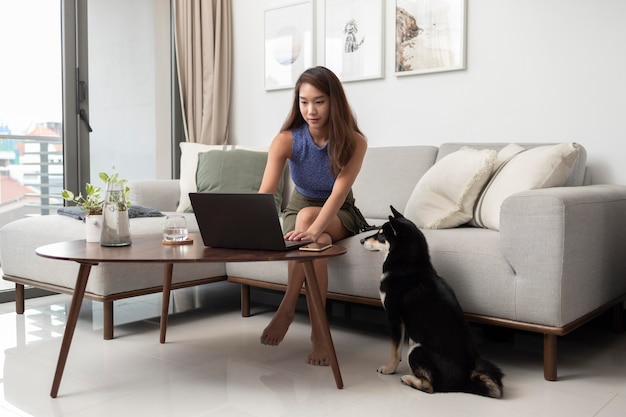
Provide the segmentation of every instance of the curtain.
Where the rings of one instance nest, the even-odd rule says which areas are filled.
[[[232,45],[231,0],[174,0],[175,49],[186,141],[207,144],[228,144],[228,117],[230,105],[232,68]]]

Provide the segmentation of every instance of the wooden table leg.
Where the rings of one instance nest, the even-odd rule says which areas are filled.
[[[75,287],[73,294],[63,338],[51,391],[51,397],[56,399],[67,358],[79,315],[90,271],[92,264],[82,264],[81,262]]]
[[[162,297],[163,297],[162,304],[162,308],[160,324],[160,343],[165,343],[168,317],[169,309],[169,304],[171,291],[171,287],[173,271],[173,263],[169,263],[164,265],[164,277]]]
[[[330,354],[330,360],[337,388],[342,389],[343,383],[336,354],[334,347],[326,313],[323,304],[312,260],[308,260],[302,262],[305,271],[306,295],[309,299],[309,304],[311,308],[310,314],[312,322],[314,320],[322,326],[322,334],[325,343]]]

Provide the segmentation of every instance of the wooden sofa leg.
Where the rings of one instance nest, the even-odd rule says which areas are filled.
[[[103,301],[103,336],[104,340],[109,340],[114,338],[113,323],[113,315],[114,317],[113,308],[113,301]]]
[[[550,381],[557,381],[557,336],[549,334],[544,334],[544,376],[545,380]]]
[[[17,284],[16,282],[15,287],[15,293],[16,313],[19,314],[24,314],[25,308],[25,300],[24,285],[22,284]]]
[[[241,284],[241,311],[242,317],[250,317],[250,287],[249,285]]]

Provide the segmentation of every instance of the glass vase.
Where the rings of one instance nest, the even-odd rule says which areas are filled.
[[[100,246],[127,246],[131,244],[129,217],[124,182],[108,182],[103,209],[103,220],[102,231],[100,241]]]

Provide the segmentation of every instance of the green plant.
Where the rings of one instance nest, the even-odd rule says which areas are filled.
[[[108,195],[108,202],[111,203],[117,204],[118,210],[123,211],[127,210],[131,204],[129,197],[130,189],[126,184],[127,180],[119,178],[118,174],[116,173],[110,176],[102,171],[99,175],[100,179],[105,182],[107,186],[111,188],[111,192]],[[118,184],[119,188],[120,189],[116,189],[110,186],[113,184]]]
[[[102,188],[89,183],[85,184],[85,196],[81,192],[77,195],[66,189],[62,190],[61,195],[64,200],[72,202],[77,206],[81,208],[86,215],[101,215],[105,201],[101,198]],[[117,196],[110,195],[111,202],[118,203],[118,210],[127,210],[130,205],[129,195],[130,189],[126,184],[127,180],[120,179],[117,173],[110,175],[101,171],[98,176],[107,186],[112,183],[121,183],[122,191]]]
[[[77,196],[71,191],[64,189],[61,193],[62,198],[67,201],[74,202],[77,206],[81,208],[86,215],[98,215],[102,214],[103,202],[100,197],[101,195],[101,188],[88,183],[85,185],[85,195],[83,195],[81,191]]]

